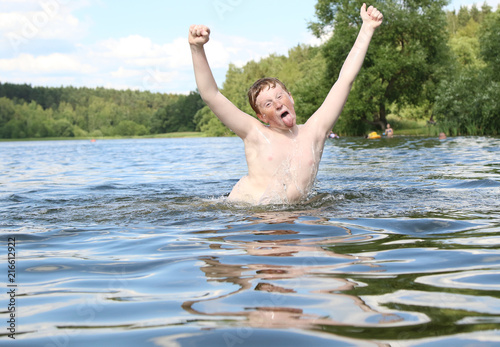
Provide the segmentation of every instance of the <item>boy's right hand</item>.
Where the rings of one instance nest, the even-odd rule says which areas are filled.
[[[191,25],[189,31],[189,43],[192,45],[202,46],[209,41],[210,30],[207,26],[203,25]]]

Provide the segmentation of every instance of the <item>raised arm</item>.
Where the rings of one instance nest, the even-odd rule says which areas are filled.
[[[209,65],[204,49],[204,45],[209,41],[210,31],[208,27],[201,25],[192,25],[189,30],[189,42],[191,50],[196,82],[198,89],[203,100],[220,120],[236,134],[240,137],[244,139],[253,126],[257,126],[261,124],[257,119],[247,114],[240,110],[224,96],[220,92],[218,88]]]
[[[320,136],[326,136],[333,127],[337,120],[344,106],[353,83],[362,65],[372,37],[377,27],[382,23],[383,19],[382,13],[372,6],[367,9],[364,3],[360,11],[360,15],[363,21],[362,26],[355,42],[343,65],[338,78],[321,106],[310,118],[306,124],[313,127],[318,130]]]

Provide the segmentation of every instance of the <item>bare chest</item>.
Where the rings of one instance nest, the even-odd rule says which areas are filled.
[[[320,161],[322,152],[320,146],[306,136],[293,138],[274,138],[273,141],[264,141],[254,148],[247,149],[247,159],[249,170],[259,174],[264,174],[270,178],[276,176],[283,178],[292,174],[297,178],[305,175],[308,179],[316,170]]]

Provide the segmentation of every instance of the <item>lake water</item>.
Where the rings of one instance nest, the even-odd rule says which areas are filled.
[[[315,188],[309,202],[293,206],[244,207],[231,205],[223,198],[246,171],[242,142],[237,138],[156,139],[79,141],[0,142],[0,231],[2,235],[2,294],[0,345],[25,346],[380,346],[500,346],[500,138],[460,137],[447,139],[400,137],[377,140],[346,138],[327,141]],[[8,282],[8,237],[15,238],[15,281]],[[14,288],[15,342],[9,336],[9,301]]]

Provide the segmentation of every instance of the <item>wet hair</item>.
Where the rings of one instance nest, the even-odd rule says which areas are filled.
[[[284,91],[290,94],[285,86],[279,79],[275,78],[261,78],[252,85],[248,91],[248,97],[250,105],[254,111],[258,114],[260,113],[257,103],[257,98],[260,93],[267,88],[274,88],[278,85],[281,86]]]

